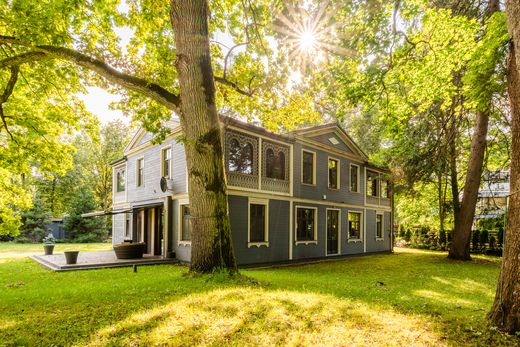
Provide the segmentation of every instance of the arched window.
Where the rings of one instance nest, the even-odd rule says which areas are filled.
[[[281,150],[278,154],[277,159],[277,173],[276,178],[283,180],[285,180],[285,155]]]
[[[269,147],[266,151],[266,177],[273,178],[274,178],[275,162],[276,159],[274,155],[274,151],[270,148]]]
[[[240,143],[237,139],[234,138],[230,140],[229,151],[229,155],[228,168],[230,172],[234,172],[246,174],[253,174],[253,145],[249,142]]]

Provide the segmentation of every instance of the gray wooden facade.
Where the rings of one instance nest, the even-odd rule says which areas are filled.
[[[222,128],[228,185],[228,200],[234,250],[239,264],[260,264],[378,252],[390,252],[392,248],[392,233],[393,211],[389,171],[369,163],[367,157],[337,123],[303,129],[283,135],[271,133],[261,128],[223,117]],[[180,260],[190,262],[191,245],[187,232],[181,233],[189,228],[189,216],[184,205],[189,205],[186,163],[183,145],[175,140],[182,134],[179,124],[169,123],[172,133],[160,144],[152,144],[153,135],[139,129],[124,151],[124,158],[113,164],[114,187],[113,244],[119,244],[125,240],[144,241],[148,244],[148,253],[175,256]],[[337,164],[335,187],[331,188],[329,176],[329,160]],[[165,171],[169,177],[169,191],[161,191],[160,180]],[[357,191],[351,191],[351,171],[357,171]],[[299,220],[303,226],[299,231],[305,233],[305,239],[298,239],[297,229]],[[304,170],[302,160],[305,151],[307,184],[302,176]],[[357,237],[355,229],[350,238],[349,225],[361,231]],[[259,237],[258,230],[266,230],[260,241],[251,239]],[[313,177],[309,178],[311,156]],[[257,210],[261,217],[251,217]],[[165,164],[169,155],[169,165]]]

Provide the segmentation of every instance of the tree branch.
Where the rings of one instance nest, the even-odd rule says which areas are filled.
[[[11,66],[11,75],[9,80],[0,98],[0,117],[8,135],[9,135],[12,141],[17,142],[13,135],[10,131],[7,122],[7,118],[4,114],[3,109],[3,104],[7,101],[9,97],[12,93],[18,79],[19,70],[19,66]]]
[[[43,45],[34,45],[24,42],[13,37],[4,36],[0,36],[0,44],[12,44],[30,48],[34,51],[5,59],[0,61],[0,68],[38,60],[53,58],[60,59],[67,61],[97,73],[111,82],[133,91],[138,92],[149,97],[170,109],[174,111],[179,112],[180,99],[178,95],[172,93],[157,84],[149,82],[143,79],[118,71],[102,61],[79,52],[68,48]]]
[[[215,81],[225,85],[227,85],[231,87],[237,92],[240,94],[251,97],[252,95],[253,97],[253,92],[251,91],[246,91],[242,89],[234,82],[230,81],[225,78],[216,76],[214,76]]]

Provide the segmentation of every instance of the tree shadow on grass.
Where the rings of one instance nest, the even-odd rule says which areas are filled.
[[[286,345],[418,345],[426,346],[438,344],[440,337],[429,329],[416,329],[424,324],[420,319],[384,310],[375,311],[362,304],[341,300],[329,295],[302,293],[287,291],[271,291],[261,288],[228,288],[194,294],[182,299],[173,301],[166,305],[137,313],[114,325],[98,330],[87,346],[120,345],[168,345],[172,346],[203,345],[221,346],[226,345],[261,345],[265,346]]]

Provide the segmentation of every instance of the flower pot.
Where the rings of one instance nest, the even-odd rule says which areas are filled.
[[[53,250],[55,246],[56,245],[49,244],[47,244],[43,246],[44,248],[45,255],[51,255],[53,254]]]
[[[64,252],[66,260],[66,264],[76,264],[79,252],[80,251],[66,251]]]
[[[144,253],[146,249],[146,244],[142,243],[122,243],[124,244],[114,245],[113,248],[117,259],[137,259],[142,258]]]

